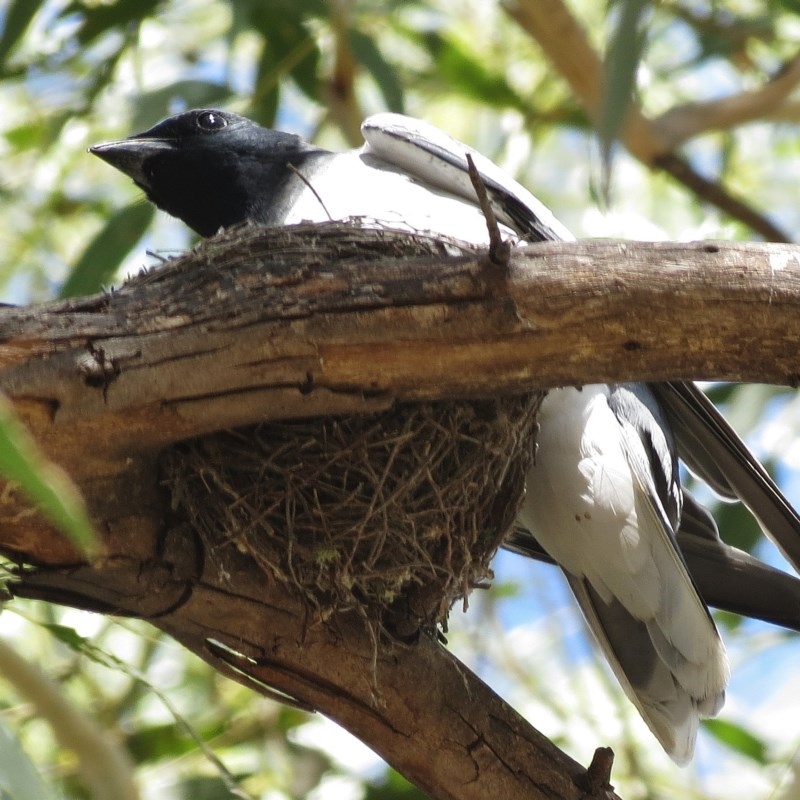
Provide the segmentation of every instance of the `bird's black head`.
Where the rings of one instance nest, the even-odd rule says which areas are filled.
[[[314,150],[298,136],[267,129],[243,117],[219,110],[201,109],[190,111],[168,118],[146,131],[123,140],[96,145],[89,150],[133,179],[155,205],[181,220],[203,236],[213,235],[219,228],[252,219],[271,223],[269,212],[275,197],[292,174],[286,165],[302,160],[303,155]]]

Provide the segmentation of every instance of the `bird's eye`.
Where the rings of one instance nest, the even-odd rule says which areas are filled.
[[[204,130],[217,130],[225,127],[228,125],[228,121],[220,113],[212,111],[204,111],[199,114],[196,119],[197,126]]]

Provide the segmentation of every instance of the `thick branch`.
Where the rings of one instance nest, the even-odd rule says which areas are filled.
[[[409,237],[330,225],[304,229],[252,230],[219,239],[112,294],[25,308],[0,309],[0,388],[9,396],[50,455],[78,480],[122,539],[142,523],[142,511],[153,492],[152,461],[165,446],[185,438],[263,420],[380,411],[400,401],[485,397],[569,383],[672,378],[710,378],[796,384],[800,371],[796,342],[800,339],[800,252],[788,246],[743,244],[547,243],[514,252],[507,273],[478,253],[449,257],[429,254],[379,260],[342,259],[345,244],[365,253],[370,245],[391,252]],[[34,561],[57,562],[72,556],[61,539],[43,536],[41,524],[9,513],[15,523],[4,531],[5,545]]]
[[[0,387],[30,412],[33,428],[64,441],[113,432],[113,441],[100,446],[109,453],[160,446],[181,438],[259,420],[384,409],[396,401],[488,396],[562,384],[635,379],[708,378],[794,384],[800,371],[795,345],[800,331],[799,249],[783,245],[590,242],[540,244],[514,251],[507,274],[481,254],[344,261],[325,251],[313,267],[300,260],[298,242],[314,257],[339,235],[389,246],[405,237],[330,226],[246,233],[214,242],[111,295],[57,302],[36,307],[0,309]]]
[[[319,620],[283,585],[269,581],[244,558],[229,551],[223,561],[206,562],[201,575],[191,577],[192,588],[177,607],[171,607],[173,593],[191,571],[191,558],[197,551],[192,542],[173,531],[166,539],[166,550],[153,553],[141,575],[135,578],[136,563],[123,564],[121,556],[90,568],[80,568],[61,574],[43,570],[28,577],[16,590],[22,595],[74,604],[78,597],[93,599],[101,610],[143,614],[136,596],[146,592],[151,596],[151,621],[226,675],[257,691],[267,686],[343,724],[436,800],[481,800],[487,796],[524,800],[583,800],[586,796],[586,770],[563,754],[435,641],[425,636],[412,645],[378,645],[356,614],[338,616],[332,623]],[[612,800],[613,792],[598,796]]]
[[[211,555],[172,514],[158,471],[159,452],[176,440],[268,419],[377,411],[400,401],[492,396],[563,383],[621,379],[704,377],[793,383],[800,372],[800,250],[786,246],[629,244],[616,242],[548,243],[513,252],[506,271],[486,255],[392,233],[331,225],[232,232],[106,296],[0,311],[0,388],[11,397],[42,445],[80,486],[105,545],[106,557],[87,566],[8,485],[0,494],[0,550],[38,569],[22,572],[16,591],[22,595],[147,618],[226,673],[250,685],[263,681],[344,723],[434,797],[581,797],[585,772],[549,744],[431,639],[408,647],[377,645],[356,613],[326,622],[232,547]]]

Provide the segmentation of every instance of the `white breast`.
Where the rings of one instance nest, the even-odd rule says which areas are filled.
[[[479,245],[488,244],[488,229],[483,215],[477,207],[454,196],[420,184],[405,173],[397,171],[379,159],[358,150],[336,155],[324,163],[324,169],[299,170],[308,188],[295,199],[285,219],[284,224],[358,218],[371,227],[377,224],[410,231],[434,232]],[[504,237],[516,238],[511,229],[501,226]]]

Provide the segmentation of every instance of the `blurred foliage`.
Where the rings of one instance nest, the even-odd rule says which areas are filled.
[[[663,175],[653,175],[619,151],[607,214],[592,206],[592,191],[602,183],[602,150],[610,151],[631,98],[653,117],[683,102],[697,102],[759,86],[793,55],[800,37],[799,0],[675,0],[572,1],[570,5],[615,78],[606,94],[601,150],[586,115],[534,42],[492,0],[228,0],[12,0],[0,5],[0,141],[4,167],[0,185],[0,290],[4,301],[19,303],[97,291],[149,262],[146,250],[169,253],[193,241],[182,225],[151,210],[131,183],[85,152],[88,145],[143,129],[170,113],[192,106],[221,106],[299,132],[331,148],[358,145],[358,122],[367,114],[389,108],[426,118],[495,159],[535,191],[578,235],[642,238],[748,238],[749,230],[706,207]],[[61,680],[65,692],[103,724],[136,761],[142,798],[228,798],[234,778],[247,797],[390,800],[423,796],[332,727],[268,701],[219,676],[142,623],[110,621],[73,611],[17,601],[2,614],[4,636]],[[497,564],[501,590],[474,598],[466,618],[455,612],[449,636],[452,647],[549,735],[586,763],[597,743],[618,743],[615,779],[623,796],[771,797],[777,779],[763,781],[763,767],[786,758],[798,741],[790,726],[771,728],[740,709],[758,705],[751,695],[732,704],[741,716],[709,725],[711,759],[691,773],[676,771],[654,745],[630,706],[590,654],[555,572],[502,557]],[[701,172],[719,177],[793,233],[800,236],[798,105],[796,98],[777,119],[742,129],[715,131],[687,143],[682,151]],[[33,796],[45,796],[29,758],[56,796],[88,797],[76,778],[75,759],[56,745],[46,726],[9,686],[0,684],[0,719],[26,754],[0,760],[0,795],[12,777]],[[733,414],[744,408],[742,430],[753,432],[760,454],[796,462],[797,403],[748,398],[732,387],[715,390]],[[726,506],[719,521],[740,547],[753,548],[758,533],[741,509]],[[754,628],[748,623],[731,632],[732,651],[746,646]],[[770,417],[751,413],[767,401]],[[724,781],[713,758],[733,777]]]
[[[617,17],[610,32],[604,63],[606,78],[602,103],[603,112],[599,121],[598,132],[605,175],[603,183],[604,196],[610,189],[610,178],[608,174],[611,168],[613,145],[620,136],[636,87],[637,72],[645,51],[646,41],[646,18],[651,5],[647,0],[619,0],[611,6]]]
[[[769,762],[767,747],[764,741],[746,729],[742,726],[723,719],[711,719],[704,722],[704,728],[728,747],[737,751],[761,765],[766,766]]]

